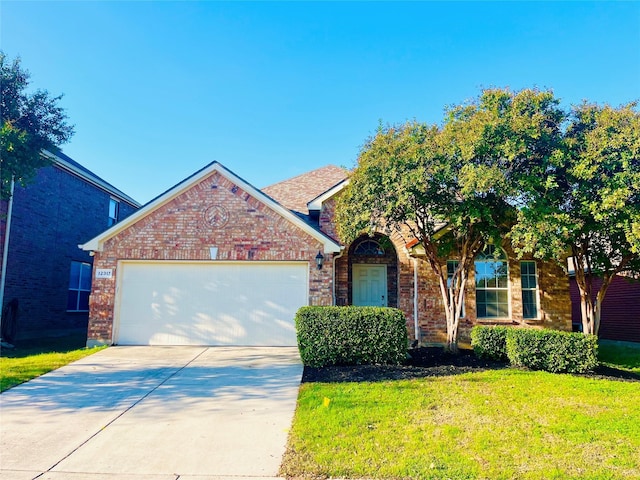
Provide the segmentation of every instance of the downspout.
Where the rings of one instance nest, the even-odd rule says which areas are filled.
[[[414,338],[417,343],[421,342],[420,341],[420,331],[418,317],[418,257],[414,256],[409,249],[405,245],[404,250],[407,255],[413,262],[413,281],[414,285],[413,294],[413,308],[414,330]]]
[[[415,339],[419,345],[420,339],[420,333],[418,317],[418,257],[409,256],[413,259],[414,273],[414,293],[413,297],[414,315],[414,331]]]
[[[336,260],[340,258],[344,255],[344,247],[342,247],[340,252],[339,255],[333,257],[333,268],[332,277],[333,275],[332,284],[332,303],[334,306],[337,304],[336,281]]]
[[[8,203],[7,218],[5,225],[5,231],[4,246],[2,260],[0,280],[0,312],[2,311],[5,289],[6,275],[8,256],[10,234],[12,214],[15,182],[14,181],[14,177],[12,176],[10,191],[10,195]]]

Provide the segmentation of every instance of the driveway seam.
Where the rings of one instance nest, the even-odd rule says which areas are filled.
[[[76,447],[70,452],[54,464],[49,468],[32,479],[35,480],[50,472],[61,463],[72,455],[120,418],[145,399],[172,378],[190,365],[202,355],[210,347],[206,347],[180,368],[167,377],[161,382],[133,403],[101,428]]]

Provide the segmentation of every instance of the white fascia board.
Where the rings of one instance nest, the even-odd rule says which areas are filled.
[[[105,241],[116,235],[195,185],[216,171],[242,189],[281,215],[324,245],[324,253],[337,253],[341,251],[341,246],[325,235],[308,225],[294,214],[242,179],[216,161],[195,174],[189,177],[147,204],[122,221],[117,223],[99,235],[78,247],[86,251],[101,251]]]
[[[349,179],[346,179],[320,195],[306,204],[309,211],[317,211],[321,210],[321,207],[324,202],[332,197],[344,189],[349,183]]]

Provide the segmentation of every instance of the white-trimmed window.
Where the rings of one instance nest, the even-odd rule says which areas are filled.
[[[119,203],[116,199],[110,198],[109,204],[108,221],[108,228],[118,222],[119,216]]]
[[[492,245],[486,245],[482,252],[478,254],[475,260],[475,272],[476,306],[477,317],[485,319],[509,318],[509,301],[508,268],[507,257],[503,250]]]
[[[68,296],[67,311],[76,312],[85,312],[89,310],[89,297],[91,289],[91,276],[92,266],[88,263],[72,261],[71,264],[69,285]]]
[[[451,284],[452,280],[455,270],[458,266],[459,262],[456,260],[447,260],[447,287],[450,293]],[[466,314],[465,311],[464,295],[463,297],[463,301],[461,313],[461,318],[464,318]]]
[[[535,319],[539,318],[539,302],[538,285],[536,265],[535,261],[523,261],[520,263],[521,269],[521,285],[522,293],[523,315],[523,319]]]

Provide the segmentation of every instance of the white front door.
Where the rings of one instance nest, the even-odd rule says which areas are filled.
[[[387,306],[387,269],[386,265],[355,264],[352,266],[353,286],[353,305],[358,306]]]

